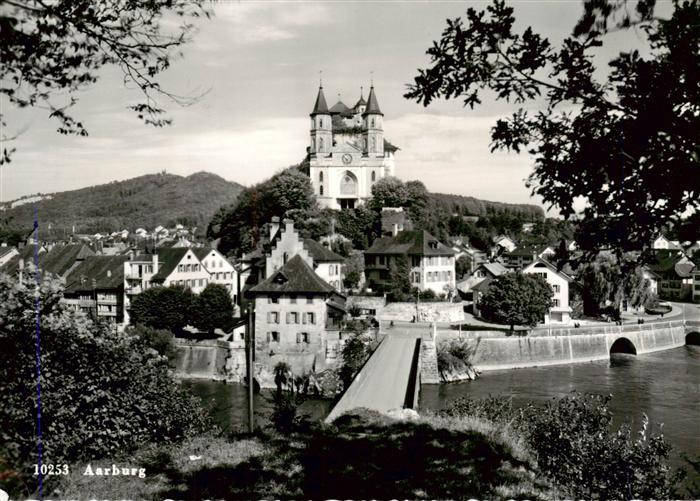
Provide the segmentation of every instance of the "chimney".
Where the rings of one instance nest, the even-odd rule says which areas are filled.
[[[393,223],[392,226],[392,236],[397,236],[398,232],[399,232],[398,225],[397,223]]]
[[[294,224],[293,220],[289,219],[284,219],[283,222],[285,225],[285,233],[289,233],[294,232]]]
[[[269,239],[272,240],[272,239],[279,229],[280,225],[280,218],[277,216],[273,216],[271,220],[270,226],[270,230]]]

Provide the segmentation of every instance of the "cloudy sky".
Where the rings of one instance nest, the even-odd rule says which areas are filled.
[[[1,103],[9,123],[7,134],[21,131],[12,163],[0,168],[0,202],[39,192],[46,193],[78,188],[160,171],[184,175],[204,170],[246,185],[262,180],[278,170],[302,160],[308,140],[308,118],[318,89],[319,71],[323,71],[323,84],[330,106],[340,98],[351,107],[356,101],[363,85],[366,93],[373,73],[375,89],[385,118],[385,137],[402,149],[397,153],[396,174],[404,180],[419,179],[432,191],[469,195],[488,200],[537,203],[523,184],[532,166],[530,157],[489,152],[489,130],[497,118],[509,113],[508,104],[488,101],[474,111],[462,107],[460,101],[436,102],[426,109],[401,97],[419,68],[430,64],[425,51],[442,32],[447,18],[461,17],[469,6],[484,8],[487,2],[249,2],[221,1],[213,4],[214,19],[201,22],[193,43],[185,48],[184,55],[160,79],[167,89],[191,95],[206,93],[196,104],[185,108],[163,101],[174,120],[173,126],[157,129],[144,125],[125,106],[139,100],[138,92],[123,86],[120,69],[105,68],[97,85],[79,94],[80,101],[73,111],[89,130],[89,138],[56,135],[57,123],[48,119],[45,110],[14,110]],[[580,1],[514,1],[519,28],[532,27],[556,43],[567,36],[581,12]],[[633,48],[641,42],[639,34],[631,33],[614,39],[600,56],[608,60],[613,51]]]

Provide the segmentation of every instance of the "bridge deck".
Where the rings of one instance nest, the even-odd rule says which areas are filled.
[[[403,408],[407,393],[417,339],[421,336],[411,333],[393,333],[384,339],[355,378],[348,389],[325,420],[329,423],[348,410],[361,407],[382,412]]]

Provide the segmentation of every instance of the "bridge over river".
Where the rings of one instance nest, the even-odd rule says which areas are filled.
[[[462,339],[474,347],[473,358],[477,369],[484,370],[551,365],[598,360],[617,352],[640,354],[668,349],[688,344],[700,344],[700,321],[694,318],[639,325],[552,330],[549,334],[539,331],[527,336],[507,336],[503,333],[462,333]],[[417,408],[419,392],[421,383],[439,383],[436,344],[437,336],[454,337],[454,331],[437,331],[435,327],[415,325],[411,328],[394,328],[386,335],[326,419],[328,423],[353,408],[366,408],[384,413],[401,408]]]

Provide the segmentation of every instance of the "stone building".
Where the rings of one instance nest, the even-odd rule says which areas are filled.
[[[430,289],[439,294],[445,293],[448,285],[453,291],[455,287],[455,252],[424,230],[402,231],[391,237],[383,237],[375,240],[372,246],[365,251],[365,273],[367,281],[372,288],[382,289],[389,285],[389,271],[391,264],[399,256],[405,257],[408,262],[411,286],[424,290]]]
[[[363,203],[371,197],[372,185],[381,178],[394,175],[394,154],[399,149],[384,138],[383,122],[384,116],[380,109],[373,85],[366,102],[362,95],[356,104],[350,108],[340,101],[330,108],[327,105],[322,86],[320,86],[310,122],[309,173],[314,192],[319,204],[325,208],[339,209],[352,208]]]
[[[321,371],[326,368],[329,337],[338,340],[341,320],[345,314],[345,297],[339,294],[314,271],[306,259],[297,253],[279,268],[272,271],[267,278],[250,289],[247,294],[253,298],[255,303],[255,326],[256,374],[262,386],[274,386],[272,379],[272,370],[279,361],[287,362],[295,375]]]

